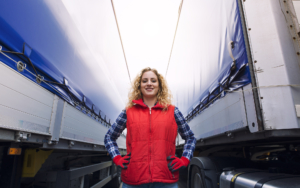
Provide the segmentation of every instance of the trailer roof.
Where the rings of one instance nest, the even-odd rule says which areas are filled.
[[[155,68],[166,77],[174,98],[174,103],[186,115],[217,88],[221,91],[219,83],[224,84],[226,79],[232,76],[231,68],[233,60],[229,52],[229,44],[232,40],[235,46],[232,50],[233,57],[237,60],[236,74],[247,65],[247,57],[238,7],[236,0],[212,0],[208,1],[190,0],[153,0],[149,1],[131,0],[113,0],[115,16],[111,0],[88,0],[63,0],[59,1],[47,0],[42,1],[28,0],[0,1],[0,22],[1,26],[0,37],[1,46],[6,50],[21,52],[25,43],[31,53],[27,54],[40,74],[44,75],[46,79],[64,84],[64,77],[68,82],[67,92],[58,85],[52,84],[66,99],[71,101],[68,91],[81,101],[85,97],[85,102],[88,107],[96,111],[100,110],[111,119],[115,119],[121,110],[125,107],[130,83],[142,68],[148,67]],[[244,77],[231,88],[237,88],[250,82],[248,74],[243,72]],[[118,21],[120,36],[116,22],[116,16]],[[174,37],[177,23],[178,23],[176,37]],[[121,44],[120,35],[121,35],[124,51]],[[50,90],[56,92],[47,86],[42,85]],[[26,75],[34,81],[34,77]],[[6,58],[0,56],[0,61]],[[127,60],[125,62],[124,53]]]

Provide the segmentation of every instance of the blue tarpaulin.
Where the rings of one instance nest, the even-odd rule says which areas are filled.
[[[73,24],[71,19],[69,18],[68,22],[76,41],[71,41],[66,31],[62,28],[57,19],[45,1],[28,0],[28,1],[13,0],[11,1],[1,1],[0,10],[0,43],[3,51],[22,52],[25,46],[25,55],[17,55],[4,53],[16,61],[21,61],[27,65],[26,69],[31,72],[26,71],[20,72],[25,76],[35,82],[36,82],[35,72],[27,58],[30,59],[38,74],[42,75],[46,81],[51,81],[48,83],[41,82],[41,86],[60,96],[71,104],[75,101],[87,109],[93,110],[97,116],[100,112],[102,118],[115,118],[123,107],[120,107],[122,103],[112,87],[109,79],[98,65],[92,54]],[[0,54],[0,60],[17,71],[17,64],[2,54]],[[61,2],[57,0],[56,5],[65,16],[64,18],[68,19],[68,14]],[[60,85],[65,83],[64,78],[68,83],[65,85]]]
[[[175,102],[184,115],[190,116],[194,112],[205,106],[217,96],[222,97],[226,92],[221,95],[222,90],[235,90],[250,83],[251,81],[245,44],[240,14],[238,6],[237,0],[226,0],[196,1],[192,0],[190,1],[184,1],[183,9],[181,15],[171,61],[168,72],[167,79],[173,93]],[[235,62],[235,68],[232,70],[233,60],[229,52],[232,45],[234,47],[231,49]]]

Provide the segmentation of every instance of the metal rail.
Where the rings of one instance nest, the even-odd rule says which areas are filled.
[[[61,171],[57,173],[56,182],[58,182],[57,187],[60,188],[65,188],[72,187],[79,184],[81,188],[82,186],[83,188],[85,177],[86,175],[108,168],[107,173],[107,177],[105,177],[105,178],[100,180],[100,177],[99,178],[100,181],[95,184],[95,185],[91,186],[91,188],[100,188],[106,184],[114,178],[117,174],[117,170],[116,166],[111,162],[113,161],[107,161],[109,162],[105,162],[87,166],[68,170]]]

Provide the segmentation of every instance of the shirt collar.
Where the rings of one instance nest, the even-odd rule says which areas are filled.
[[[149,108],[144,102],[142,98],[140,99],[131,101],[134,103],[141,106]],[[163,108],[165,107],[161,105],[157,102],[159,101],[157,101],[152,108]]]

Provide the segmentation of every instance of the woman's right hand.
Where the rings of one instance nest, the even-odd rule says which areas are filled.
[[[131,154],[130,152],[129,154],[128,154],[123,157],[122,157],[119,155],[117,155],[117,156],[113,158],[113,161],[115,164],[123,169],[127,169],[127,166],[125,165],[129,164],[131,157],[130,158]]]

